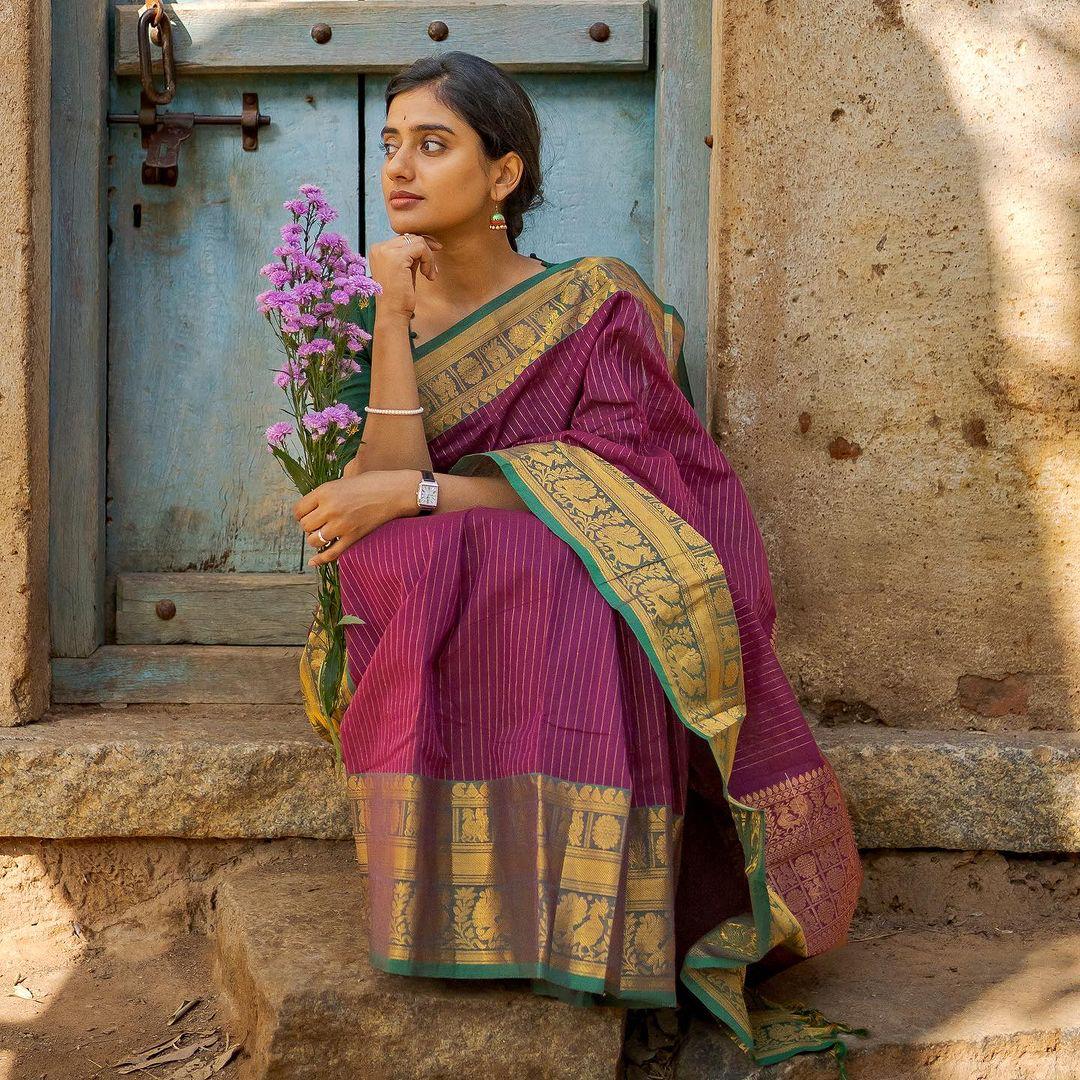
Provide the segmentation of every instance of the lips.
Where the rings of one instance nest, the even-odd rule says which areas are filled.
[[[411,193],[400,191],[393,191],[390,196],[391,203],[401,203],[416,202],[420,201],[422,197]]]

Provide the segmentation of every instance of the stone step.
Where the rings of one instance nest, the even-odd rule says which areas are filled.
[[[243,1041],[247,1055],[237,1080],[430,1080],[472,1075],[494,1080],[527,1077],[542,1080],[615,1080],[623,1039],[625,1010],[611,1008],[586,1009],[532,991],[528,980],[481,980],[437,979],[387,974],[370,966],[362,881],[352,849],[336,844],[284,864],[260,866],[238,872],[223,880],[214,894],[210,930],[215,948],[214,975],[228,1002],[233,1032]]]
[[[870,1030],[868,1036],[840,1035],[848,1047],[845,1066],[851,1080],[902,1080],[915,1077],[945,1080],[1071,1080],[1080,1074],[1080,925],[1039,919],[1009,930],[974,933],[945,929],[891,927],[878,920],[856,920],[847,944],[799,964],[759,985],[763,995],[812,1005],[830,1019]],[[674,1080],[804,1080],[837,1077],[837,1063],[831,1052],[802,1054],[770,1067],[756,1067],[711,1020],[694,1015],[678,1053]]]
[[[36,723],[0,731],[0,836],[50,837],[161,836],[232,838],[349,838],[348,804],[331,778],[331,748],[312,731],[296,705],[208,705],[57,706]],[[1080,852],[1080,734],[1043,732],[1000,734],[845,726],[815,728],[815,734],[845,788],[859,847],[1060,852]]]
[[[338,1077],[416,1080],[481,1075],[487,1080],[524,1077],[614,1080],[621,1075],[625,1013],[617,1009],[582,1009],[532,992],[527,981],[431,979],[384,974],[368,963],[365,897],[350,846],[329,844],[282,860],[242,869],[223,878],[213,895],[209,926],[215,957],[212,971],[229,1005],[231,1030],[244,1042],[246,1058],[238,1080],[334,1080]],[[1067,1080],[1080,1074],[1080,925],[1032,918],[1008,928],[986,924],[984,929],[914,926],[877,916],[856,918],[848,943],[761,983],[766,996],[812,1005],[831,1019],[870,1029],[867,1037],[845,1033],[849,1080],[896,1080],[913,1077],[953,1080]],[[807,1053],[766,1068],[755,1066],[714,1019],[697,1008],[682,1011],[685,1036],[669,1075],[674,1080],[817,1080],[836,1077],[838,1067],[832,1053]],[[652,1075],[629,1067],[626,1080]]]

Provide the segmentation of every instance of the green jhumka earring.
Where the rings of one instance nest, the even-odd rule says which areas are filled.
[[[496,230],[504,230],[507,228],[504,216],[497,207],[495,212],[491,216],[489,223],[489,229]]]

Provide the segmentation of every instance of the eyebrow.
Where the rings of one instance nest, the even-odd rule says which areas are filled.
[[[444,131],[451,134],[455,133],[453,129],[445,124],[435,123],[422,123],[411,126],[410,130],[415,131]],[[384,126],[380,133],[380,137],[389,134],[397,135],[401,133],[396,128],[389,126]]]

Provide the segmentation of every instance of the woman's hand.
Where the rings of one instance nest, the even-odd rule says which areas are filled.
[[[408,514],[410,489],[415,492],[414,472],[406,470],[371,470],[359,474],[325,482],[303,497],[294,506],[292,511],[306,533],[307,543],[317,549],[324,548],[324,543],[317,534],[320,528],[326,540],[339,538],[310,560],[309,565],[319,565],[334,560],[353,543],[387,521]]]
[[[434,280],[438,270],[433,253],[443,246],[431,237],[423,234],[407,234],[373,244],[367,249],[368,274],[382,286],[378,302],[378,313],[385,312],[411,319],[415,309],[415,281],[417,269],[430,280]]]

